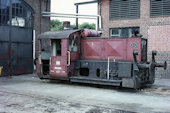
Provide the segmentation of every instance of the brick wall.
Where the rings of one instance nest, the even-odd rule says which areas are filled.
[[[23,0],[28,4],[29,4],[32,9],[33,9],[34,13],[34,28],[33,28],[35,31],[36,39],[36,43],[35,41],[36,45],[36,51],[37,51],[38,47],[37,38],[38,35],[43,32],[51,30],[50,29],[50,18],[48,17],[43,17],[41,16],[41,12],[45,11],[50,12],[50,0],[49,1],[48,3],[48,0]],[[37,56],[37,52],[36,52],[36,56]]]
[[[155,57],[156,62],[160,63],[161,62],[166,61],[168,65],[167,69],[165,70],[162,68],[156,68],[156,73],[155,71],[156,75],[155,73],[157,79],[158,78],[170,78],[170,50],[169,52],[159,51],[158,51],[157,55]],[[148,60],[151,61],[151,56],[152,58],[151,53],[151,52],[148,52]]]
[[[148,46],[149,44],[148,49],[149,51],[156,50],[162,52],[170,51],[170,25],[163,25],[161,26],[150,26],[148,32]]]
[[[150,54],[152,50],[156,50],[158,51],[157,60],[161,62],[166,60],[168,63],[168,69],[165,71],[161,70],[163,69],[158,69],[156,72],[156,76],[159,77],[161,77],[170,78],[170,56],[170,49],[169,47],[170,43],[166,40],[170,41],[169,27],[170,23],[170,17],[164,17],[150,18],[150,0],[140,0],[140,18],[138,19],[134,19],[116,20],[109,20],[109,6],[110,0],[100,0],[101,4],[102,25],[104,31],[102,36],[105,37],[109,36],[109,30],[110,28],[127,27],[134,27],[139,26],[140,28],[140,34],[143,35],[144,38],[148,38],[148,59],[150,59]],[[157,32],[158,34],[161,34],[159,35],[160,36],[153,34]],[[151,31],[155,31],[155,32],[152,33]],[[156,31],[155,28],[156,29],[158,30]],[[164,26],[166,27],[161,27]],[[159,31],[159,33],[158,32],[157,31]],[[150,35],[149,33],[150,31]]]
[[[158,62],[167,61],[168,67],[165,71],[163,69],[157,68],[157,69],[156,73],[157,77],[166,78],[170,78],[169,75],[170,77],[170,25],[164,25],[160,26],[150,26],[148,32],[148,52],[149,50],[148,56],[150,60],[151,58],[151,52],[149,51],[156,50],[158,51],[158,53],[156,57],[156,61]]]

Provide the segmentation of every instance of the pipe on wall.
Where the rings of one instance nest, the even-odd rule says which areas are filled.
[[[99,15],[86,15],[75,13],[77,14],[68,14],[60,13],[46,12],[42,12],[42,16],[51,17],[60,17],[64,18],[62,17],[67,18],[76,18],[89,19],[93,19],[97,20],[97,26],[98,28],[96,29],[101,30],[102,30],[101,25],[101,16]]]

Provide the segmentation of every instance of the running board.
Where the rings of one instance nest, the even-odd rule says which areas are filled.
[[[96,84],[104,85],[117,86],[121,86],[121,84],[122,80],[113,80],[101,79],[93,78],[89,78],[85,77],[87,78],[83,77],[70,77],[70,81],[73,82],[81,83]]]

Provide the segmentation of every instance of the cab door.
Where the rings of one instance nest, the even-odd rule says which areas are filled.
[[[54,39],[52,40],[51,41],[51,51],[50,66],[50,76],[53,78],[67,78],[68,76],[68,67],[70,64],[70,52],[68,50],[68,39]]]

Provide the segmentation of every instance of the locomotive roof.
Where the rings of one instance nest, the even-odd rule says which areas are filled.
[[[43,33],[38,36],[38,39],[58,39],[69,38],[70,34],[75,33],[73,32],[81,31],[79,30],[64,30],[60,31],[48,31]]]

